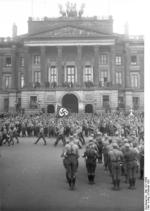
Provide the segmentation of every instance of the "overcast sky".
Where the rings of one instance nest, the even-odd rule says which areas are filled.
[[[144,34],[145,29],[146,25],[145,23],[146,15],[146,8],[150,6],[148,4],[149,0],[79,0],[73,1],[75,0],[70,0],[70,2],[77,2],[77,7],[78,9],[83,2],[85,5],[84,16],[99,16],[112,15],[114,20],[114,32],[120,33],[124,33],[124,26],[127,21],[129,25],[129,34],[137,35]],[[27,33],[27,21],[29,16],[36,17],[45,17],[43,16],[52,17],[58,17],[59,13],[58,4],[66,5],[67,0],[0,0],[0,37],[5,36],[12,36],[12,26],[14,22],[18,25],[18,34],[22,34]]]

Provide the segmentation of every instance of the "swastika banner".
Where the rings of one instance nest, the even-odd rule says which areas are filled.
[[[57,106],[57,112],[56,116],[60,118],[63,117],[65,117],[69,115],[69,111],[65,108],[61,106]]]

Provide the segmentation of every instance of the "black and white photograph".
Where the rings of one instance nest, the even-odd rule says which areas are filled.
[[[148,53],[150,59],[148,44],[149,37],[145,29],[149,27],[147,12],[149,6],[146,0],[46,0],[0,0],[0,211],[139,211],[150,210],[150,177],[148,165],[148,159],[150,148],[148,137],[150,121],[149,101],[150,79],[150,74],[145,74],[149,62],[146,58]]]

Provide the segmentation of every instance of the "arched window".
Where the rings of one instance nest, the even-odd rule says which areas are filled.
[[[85,113],[93,113],[93,105],[92,104],[89,104],[85,105]]]

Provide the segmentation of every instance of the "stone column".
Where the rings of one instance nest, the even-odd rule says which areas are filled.
[[[24,72],[25,86],[26,88],[30,86],[28,85],[32,82],[32,78],[30,78],[29,71],[29,61],[30,57],[29,52],[29,47],[27,46],[25,46],[24,53]]]
[[[4,89],[3,88],[2,86],[3,86],[2,80],[3,74],[2,76],[3,64],[3,57],[1,53],[0,55],[0,90]]]
[[[77,84],[79,84],[79,86],[83,86],[83,76],[82,61],[82,47],[81,46],[77,46]]]
[[[47,77],[46,64],[45,65],[46,57],[45,59],[46,55],[46,47],[44,46],[42,46],[40,50],[41,50],[41,55],[40,64],[41,78],[41,86],[45,86],[45,82],[47,81]]]
[[[12,83],[11,88],[13,89],[17,89],[18,88],[17,84],[18,86],[18,74],[16,62],[16,46],[13,46],[12,49]]]
[[[98,86],[99,80],[99,48],[100,47],[96,46],[94,48],[94,68],[93,77],[94,85]]]
[[[62,65],[62,46],[59,46],[57,47],[58,51],[58,57],[57,62],[58,76],[58,86],[62,86],[62,84],[64,81],[64,75]]]
[[[131,85],[130,80],[131,82],[130,75],[130,52],[128,44],[126,44],[125,47],[125,53],[124,57],[125,63],[125,78],[124,76],[125,82],[125,88],[131,88]]]
[[[110,53],[110,80],[112,83],[113,86],[115,83],[115,46],[113,45],[109,48],[111,48]]]

